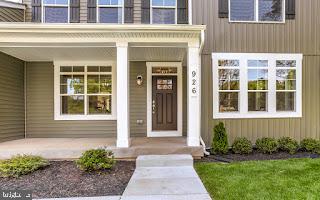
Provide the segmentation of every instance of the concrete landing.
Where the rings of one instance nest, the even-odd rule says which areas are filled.
[[[136,169],[126,189],[121,198],[125,200],[143,200],[147,199],[158,200],[190,200],[211,200],[209,195],[197,174],[193,167],[193,159],[191,155],[168,155],[154,156],[150,155],[148,156],[140,156],[137,158]]]

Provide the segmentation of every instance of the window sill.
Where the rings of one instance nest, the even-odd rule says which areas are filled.
[[[230,21],[229,19],[229,23],[242,23],[257,24],[284,24],[287,22],[285,21]]]
[[[286,112],[268,113],[261,112],[253,113],[248,113],[244,114],[232,112],[228,113],[214,113],[213,115],[213,119],[259,119],[278,118],[302,118],[302,114],[297,112]]]
[[[55,116],[54,120],[59,121],[78,121],[76,120],[83,121],[113,121],[117,120],[116,116],[110,115],[105,116],[97,115],[86,115],[88,116],[80,115],[57,115],[59,116]]]

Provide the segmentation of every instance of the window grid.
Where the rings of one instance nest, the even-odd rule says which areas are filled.
[[[57,0],[54,1],[56,2],[52,4],[50,3],[45,3],[45,0],[42,0],[42,5],[41,3],[42,9],[41,7],[42,13],[42,22],[46,23],[46,14],[45,9],[46,7],[59,8],[67,8],[68,12],[67,19],[67,23],[70,23],[70,0],[67,1],[67,4],[56,3]]]
[[[100,0],[95,1],[97,2],[97,16],[96,14],[97,19],[96,19],[98,23],[104,23],[99,21],[101,21],[100,18],[100,8],[116,8],[120,9],[121,7],[121,24],[124,24],[124,0],[119,0],[118,3],[119,4],[111,4],[112,0],[108,0],[106,1],[110,3],[108,4],[100,4]],[[118,24],[120,23],[116,23],[114,24]]]
[[[231,0],[228,0],[229,12],[229,22],[249,23],[285,23],[285,13],[286,7],[285,0],[282,0],[282,20],[280,21],[269,21],[259,20],[259,0],[254,0],[254,20],[232,20],[231,17]]]
[[[150,0],[150,6],[151,4],[150,13],[150,23],[153,24],[154,24],[153,19],[153,10],[156,9],[175,9],[175,23],[173,24],[177,24],[177,16],[178,14],[177,11],[178,13],[177,8],[177,0],[175,0],[175,6],[170,6],[164,5],[165,4],[165,0],[163,0],[163,4],[163,5],[153,5],[153,0]]]

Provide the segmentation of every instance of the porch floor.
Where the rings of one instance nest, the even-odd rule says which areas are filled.
[[[21,139],[0,143],[0,159],[6,159],[17,154],[26,154],[39,155],[45,158],[55,160],[70,160],[78,158],[86,150],[101,147],[106,147],[114,152],[116,159],[134,159],[140,155],[157,155],[180,154],[190,154],[195,158],[199,158],[203,156],[203,152],[202,147],[188,147],[186,141],[186,137],[162,138],[155,138],[137,137],[135,138],[131,138],[131,146],[128,148],[116,148],[116,138],[33,138]]]

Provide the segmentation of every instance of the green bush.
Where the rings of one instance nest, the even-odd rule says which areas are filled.
[[[0,161],[0,176],[3,177],[17,177],[28,174],[49,165],[48,161],[39,156],[25,155],[18,155],[11,158],[12,159],[4,160]]]
[[[320,142],[316,140],[311,138],[306,138],[308,139],[303,139],[300,144],[302,150],[304,150],[308,152],[309,152],[318,153],[316,152],[320,153]]]
[[[297,141],[289,137],[283,137],[278,140],[279,148],[280,150],[285,151],[291,154],[292,154],[296,153],[299,147],[299,145]]]
[[[248,154],[252,152],[252,145],[251,140],[250,142],[247,138],[243,137],[241,138],[236,138],[232,146],[232,149],[234,153],[239,154]]]
[[[228,151],[228,140],[226,130],[223,123],[221,121],[219,124],[214,127],[214,135],[212,145],[212,153],[215,154],[226,154]]]
[[[277,151],[278,149],[278,143],[276,139],[272,138],[261,138],[256,141],[256,146],[259,151],[263,153],[266,153],[271,154]]]
[[[85,151],[79,159],[79,160],[76,161],[77,166],[82,170],[87,171],[93,171],[106,169],[110,169],[114,166],[115,162],[114,156],[112,151],[106,150],[101,148],[99,149],[93,149]]]

